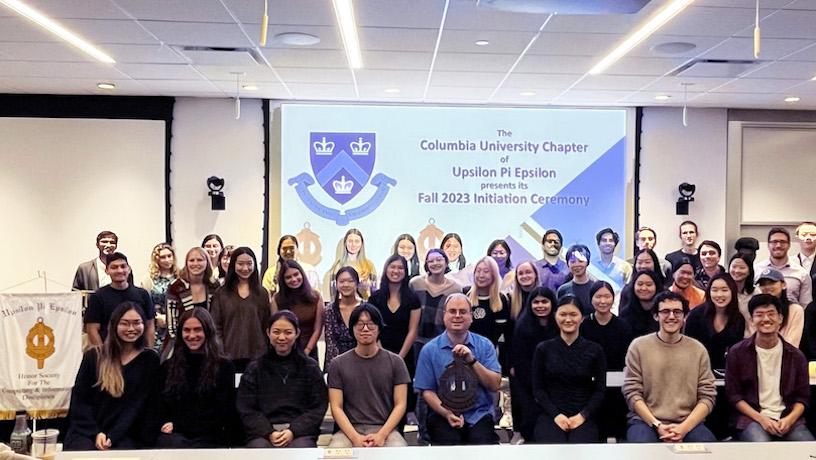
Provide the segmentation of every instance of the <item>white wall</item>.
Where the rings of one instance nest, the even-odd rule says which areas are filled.
[[[699,224],[700,240],[709,239],[719,242],[723,247],[725,253],[731,253],[725,238],[727,138],[727,109],[688,109],[688,127],[682,126],[682,109],[666,107],[643,108],[641,147],[640,196],[640,224],[654,228],[658,234],[657,252],[660,256],[679,248],[678,224],[688,218]],[[683,182],[695,184],[697,188],[687,216],[678,216],[675,212],[675,205],[678,195],[678,185]]]
[[[263,125],[262,102],[258,100],[242,100],[240,120],[234,119],[234,101],[229,99],[177,98],[174,109],[171,150],[171,210],[172,234],[180,261],[189,248],[200,245],[203,236],[210,233],[218,233],[226,244],[251,247],[255,251],[260,263],[262,242],[264,174]],[[225,178],[226,211],[212,211],[206,180],[210,175]]]

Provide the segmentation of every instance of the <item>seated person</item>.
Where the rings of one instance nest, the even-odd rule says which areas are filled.
[[[713,442],[717,439],[702,422],[714,406],[716,391],[708,354],[704,346],[694,339],[683,335],[682,331],[689,309],[687,300],[679,294],[670,291],[659,293],[655,300],[653,314],[659,323],[659,332],[639,337],[633,341],[627,353],[622,392],[630,409],[627,436],[628,442]]]
[[[231,428],[237,420],[235,412],[235,391],[234,366],[225,358],[220,342],[215,339],[216,333],[212,318],[205,308],[196,307],[181,314],[178,324],[181,340],[176,341],[173,356],[162,365],[162,388],[161,433],[157,440],[157,448],[216,448],[231,446]]]
[[[726,395],[734,410],[732,414],[732,424],[740,441],[753,442],[766,442],[776,440],[799,441],[813,441],[814,437],[806,426],[803,414],[810,400],[808,365],[803,353],[780,337],[782,319],[780,299],[772,295],[760,294],[750,300],[748,306],[756,331],[754,335],[731,347],[726,361]]]
[[[106,327],[110,332],[101,346],[90,349],[83,356],[72,393],[68,418],[69,427],[64,442],[64,450],[88,450],[135,449],[152,442],[144,434],[148,430],[139,421],[145,417],[150,397],[156,395],[151,391],[159,370],[159,359],[157,354],[146,346],[145,327],[146,317],[140,306],[132,302],[125,302],[114,310]]]
[[[281,310],[271,315],[264,328],[271,346],[264,355],[250,363],[241,378],[237,398],[237,407],[248,440],[247,448],[294,447],[315,447],[327,406],[327,390],[320,370],[316,362],[305,355],[297,345],[298,338],[301,332],[296,314],[288,310]]]
[[[356,347],[331,360],[328,371],[329,398],[332,414],[339,429],[332,437],[329,447],[392,447],[407,446],[397,428],[407,409],[407,389],[410,379],[407,367],[400,356],[380,347],[378,341],[379,332],[384,325],[379,310],[369,303],[363,303],[352,311],[348,324],[356,339]]]
[[[533,440],[538,443],[594,443],[599,441],[599,432],[595,417],[603,401],[606,388],[606,361],[601,346],[579,336],[582,313],[574,297],[567,296],[558,301],[554,314],[560,333],[558,337],[541,342],[536,348],[533,360],[532,386],[536,402],[544,409],[536,423]]]
[[[494,424],[492,415],[493,399],[501,384],[501,371],[495,349],[488,339],[468,331],[473,320],[470,300],[463,294],[452,294],[445,300],[443,321],[445,326],[445,331],[427,343],[421,350],[418,361],[414,386],[432,410],[427,419],[427,426],[431,443],[440,445],[483,444],[498,444],[498,438],[494,430]],[[471,367],[479,383],[474,403],[471,407],[459,414],[444,406],[438,394],[440,377],[455,358],[463,361],[466,365]]]

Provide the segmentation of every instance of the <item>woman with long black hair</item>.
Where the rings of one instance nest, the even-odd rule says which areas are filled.
[[[317,344],[322,331],[323,301],[319,292],[312,287],[306,273],[300,264],[292,258],[279,261],[280,269],[277,282],[278,290],[272,297],[272,313],[282,310],[291,310],[298,318],[300,327],[299,344],[304,353],[316,360],[318,359]]]

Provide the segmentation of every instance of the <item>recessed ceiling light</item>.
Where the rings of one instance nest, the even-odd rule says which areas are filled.
[[[320,43],[320,38],[314,35],[300,32],[284,32],[286,33],[281,33],[274,36],[274,42],[281,44],[295,46],[311,46]]]
[[[258,90],[258,86],[252,84],[242,85],[242,89],[249,91],[254,91]]]
[[[536,94],[536,92],[532,91],[523,91],[519,93],[519,95],[528,97],[531,96],[535,96]]]
[[[654,99],[659,101],[663,101],[668,100],[672,97],[668,95],[656,95]]]
[[[811,78],[812,81],[816,81],[816,76],[812,77],[814,78]]]
[[[675,55],[685,53],[691,51],[697,47],[694,43],[686,42],[666,42],[655,45],[650,49],[653,53],[657,54],[670,55]]]
[[[385,93],[392,94],[396,94],[400,93],[400,89],[398,88],[388,88],[384,90]]]
[[[485,46],[489,45],[489,41],[487,40],[483,40],[477,40],[475,43],[475,45],[480,46]]]
[[[107,82],[99,82],[97,85],[98,88],[108,90],[115,89],[116,87],[117,86],[113,83]]]
[[[801,101],[800,100],[800,97],[792,96],[784,98],[784,102],[792,103]]]

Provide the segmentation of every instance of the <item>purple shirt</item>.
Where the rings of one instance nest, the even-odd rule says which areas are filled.
[[[759,399],[757,355],[754,342],[755,334],[730,347],[726,362],[725,388],[728,401],[733,407],[741,400],[746,402],[756,411],[760,412]],[[799,402],[807,408],[810,401],[810,394],[808,364],[804,355],[780,336],[783,347],[780,382],[780,392],[785,406],[783,416],[789,414],[795,403]],[[734,408],[731,414],[731,423],[737,430],[743,430],[751,423],[751,419]],[[794,427],[804,422],[804,416],[795,422]]]
[[[561,285],[565,283],[569,270],[565,261],[561,259],[557,260],[556,264],[551,264],[544,259],[542,259],[536,262],[536,268],[538,272],[540,285],[549,288],[555,293]]]

